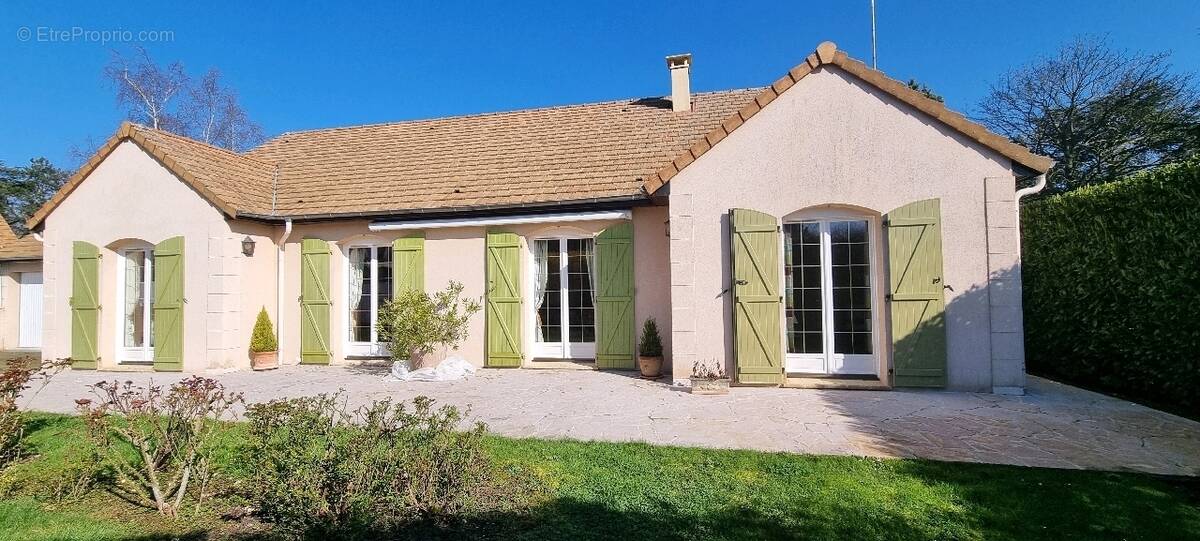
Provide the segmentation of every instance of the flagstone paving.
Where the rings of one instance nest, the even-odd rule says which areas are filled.
[[[471,408],[472,417],[488,424],[492,430],[505,436],[617,441],[821,454],[920,458],[1047,467],[1132,471],[1180,475],[1200,475],[1200,423],[1152,409],[1032,376],[1025,397],[919,390],[865,391],[762,388],[735,388],[726,396],[698,396],[660,382],[642,380],[625,373],[578,370],[483,370],[467,380],[434,383],[396,381],[383,368],[289,366],[269,372],[235,372],[212,376],[253,402],[343,390],[351,406],[389,397],[402,400],[425,394],[443,403]],[[87,386],[103,378],[170,384],[186,374],[65,371],[23,400],[31,409],[72,413],[75,399],[90,395]]]

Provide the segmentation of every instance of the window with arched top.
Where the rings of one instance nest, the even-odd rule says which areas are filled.
[[[118,282],[116,290],[117,300],[117,363],[153,362],[153,330],[154,280],[155,276],[153,244],[139,240],[126,240],[113,247],[117,257],[116,273]]]
[[[854,208],[824,207],[796,213],[785,218],[782,226],[785,306],[786,372],[798,374],[878,375],[879,370],[879,351],[880,277],[877,252],[880,236],[878,214]]]

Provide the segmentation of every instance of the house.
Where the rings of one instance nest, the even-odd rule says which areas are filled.
[[[77,368],[110,369],[139,362],[160,370],[198,371],[248,367],[247,347],[255,314],[264,306],[277,324],[284,362],[339,364],[384,355],[373,324],[380,305],[403,289],[437,290],[456,280],[486,302],[459,354],[487,367],[534,367],[551,360],[580,359],[603,369],[633,369],[636,332],[645,318],[656,317],[665,335],[666,366],[677,380],[689,376],[695,361],[716,360],[742,385],[928,387],[1020,393],[1024,380],[1016,191],[1019,180],[1040,179],[1052,164],[825,44],[768,87],[692,94],[689,87],[691,55],[668,56],[671,96],[289,133],[242,154],[128,123],[27,223],[45,240],[45,355],[71,357]]]
[[[37,353],[41,346],[43,317],[42,258],[42,244],[32,235],[17,237],[7,223],[0,220],[0,351],[4,351],[6,356]]]

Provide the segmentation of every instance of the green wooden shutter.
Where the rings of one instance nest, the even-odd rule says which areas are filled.
[[[154,291],[153,314],[153,366],[156,371],[181,371],[183,367],[184,323],[184,237],[174,237],[163,241],[155,246],[153,256],[153,285]]]
[[[331,356],[330,341],[331,302],[330,289],[330,248],[326,241],[318,239],[303,239],[301,245],[301,293],[300,297],[301,311],[301,364],[329,364]]]
[[[778,222],[774,216],[748,209],[731,209],[730,214],[732,277],[736,379],[740,384],[782,384],[783,375],[782,361],[782,320],[779,278],[781,271]]]
[[[486,242],[486,278],[487,282],[485,330],[487,346],[486,365],[490,367],[520,367],[522,360],[520,257],[520,239],[516,234],[488,231]]]
[[[73,248],[71,312],[72,316],[71,335],[71,364],[74,369],[95,369],[99,358],[97,341],[100,306],[98,296],[99,253],[97,246],[86,242],[74,241]]]
[[[908,204],[890,212],[886,219],[888,241],[893,352],[894,384],[899,387],[944,387],[946,380],[946,337],[945,333],[942,248],[940,224],[940,200],[930,199]]]
[[[634,337],[634,305],[633,227],[631,222],[624,222],[606,229],[595,238],[595,258],[597,282],[594,286],[596,293],[596,367],[603,369],[632,369],[636,368]]]
[[[419,291],[424,292],[424,246],[425,240],[423,232],[412,236],[395,239],[392,244],[393,262],[393,297],[398,297],[403,291]]]

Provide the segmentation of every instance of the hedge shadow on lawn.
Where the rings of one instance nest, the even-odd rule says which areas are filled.
[[[669,502],[660,501],[653,511],[615,508],[595,502],[568,498],[558,498],[528,510],[482,514],[450,522],[423,521],[392,530],[372,530],[352,532],[331,536],[326,532],[305,537],[309,539],[416,540],[489,539],[501,540],[518,539],[557,540],[616,539],[686,540],[707,539],[834,539],[874,537],[897,539],[927,539],[929,531],[909,523],[907,518],[898,514],[882,514],[880,510],[846,509],[840,521],[825,506],[819,517],[814,513],[785,517],[777,516],[746,507],[731,507],[698,515],[685,512]],[[847,516],[866,520],[865,511],[869,511],[871,524],[856,520],[846,521]],[[271,539],[261,535],[236,538],[247,540]]]

